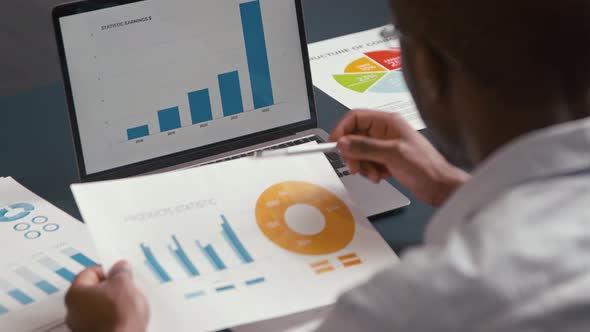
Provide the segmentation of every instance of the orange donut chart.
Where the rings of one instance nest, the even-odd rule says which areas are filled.
[[[263,192],[256,203],[256,217],[258,226],[267,238],[280,247],[291,252],[307,255],[323,255],[335,253],[345,248],[353,239],[355,232],[355,223],[353,215],[347,205],[337,196],[331,192],[319,186],[304,182],[284,182],[272,186]],[[296,232],[289,227],[285,219],[285,213],[292,205],[303,204],[311,206],[321,212],[325,220],[325,227],[319,234],[307,235]]]

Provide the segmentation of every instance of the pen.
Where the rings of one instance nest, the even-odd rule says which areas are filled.
[[[338,152],[337,147],[337,143],[321,143],[323,144],[296,146],[278,150],[273,150],[259,151],[255,154],[254,158],[262,158],[271,157],[286,156],[307,154],[314,153],[323,153]]]

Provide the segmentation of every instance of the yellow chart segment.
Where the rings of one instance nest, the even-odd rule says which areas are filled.
[[[308,255],[323,255],[337,252],[345,248],[353,239],[355,231],[355,224],[353,215],[347,205],[337,196],[331,192],[319,186],[304,182],[284,182],[272,186],[263,192],[256,203],[256,215],[258,226],[266,237],[278,246],[291,252]],[[319,233],[312,235],[307,235],[296,232],[289,227],[285,219],[286,211],[291,207],[298,204],[304,204],[313,207],[323,214],[325,221],[325,226]]]

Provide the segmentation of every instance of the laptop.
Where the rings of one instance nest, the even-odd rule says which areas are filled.
[[[53,14],[79,174],[82,182],[121,178],[194,167],[249,156],[261,150],[277,149],[313,142],[325,142],[330,135],[318,127],[300,0],[175,0],[172,5],[164,0],[88,0],[55,7]],[[327,154],[327,158],[355,201],[367,216],[375,216],[409,205],[409,200],[387,182],[376,185],[357,175],[351,175],[338,154]]]

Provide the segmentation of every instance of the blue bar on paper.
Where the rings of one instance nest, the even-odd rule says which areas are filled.
[[[240,258],[244,263],[251,263],[254,261],[236,234],[224,215],[221,215],[223,222],[222,226],[224,234],[224,236],[231,246],[236,252]]]
[[[258,278],[246,281],[245,283],[248,287],[249,286],[265,282],[267,280],[263,277],[259,277],[261,278]]]
[[[51,295],[58,292],[58,289],[50,283],[44,280],[35,283],[35,286],[41,290],[48,295]]]
[[[10,311],[7,308],[2,305],[0,305],[0,315],[2,315],[7,313]]]
[[[188,94],[192,123],[192,124],[196,124],[213,120],[211,103],[209,89],[204,89],[198,91],[192,92]]]
[[[15,289],[8,292],[8,295],[23,305],[26,305],[31,303],[35,301],[34,300],[26,294],[18,289]]]
[[[191,299],[203,296],[206,294],[204,291],[195,291],[197,292],[193,292],[185,294],[185,299]]]
[[[254,105],[256,109],[267,107],[274,104],[274,99],[265,36],[260,2],[258,0],[241,4],[240,8],[243,32],[249,69],[251,85],[253,95]]]
[[[211,259],[213,263],[217,268],[218,270],[222,270],[226,269],[226,266],[211,245],[209,245],[204,248],[205,251]]]
[[[173,108],[165,109],[158,112],[158,118],[160,127],[160,131],[163,132],[169,131],[181,128],[181,122],[179,108],[174,106]]]
[[[176,236],[172,236],[172,238],[177,248],[176,250],[169,246],[169,248],[190,276],[198,276],[199,272],[193,263],[191,262],[183,248],[179,242]]]
[[[81,253],[77,253],[77,254],[71,256],[71,258],[83,266],[87,268],[90,267],[97,265],[97,263],[93,261],[93,260]]]
[[[230,116],[245,112],[244,109],[238,70],[227,73],[218,75],[218,80],[221,96],[222,105],[224,116]]]
[[[216,289],[217,292],[222,292],[235,289],[236,287],[233,285],[228,285],[226,286],[225,286],[217,288]]]
[[[211,245],[208,245],[205,247],[202,246],[199,241],[196,241],[196,243],[199,248],[202,252],[207,258],[211,265],[217,270],[222,270],[226,269],[226,266],[221,259],[217,253]]]
[[[168,274],[159,263],[153,254],[150,248],[141,243],[141,248],[146,258],[146,262],[148,265],[156,275],[160,281],[164,283],[169,282],[172,280]]]
[[[144,125],[138,127],[127,129],[127,132],[128,140],[134,140],[148,136],[149,136],[149,129],[148,125]]]
[[[69,282],[72,282],[75,278],[76,275],[72,272],[69,270],[65,268],[61,268],[57,270],[56,269],[55,273],[64,279]]]

